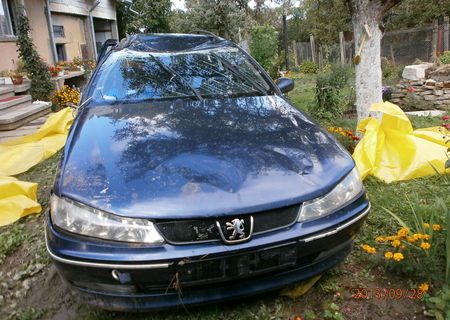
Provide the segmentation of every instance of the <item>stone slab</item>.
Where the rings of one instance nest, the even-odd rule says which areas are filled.
[[[406,66],[403,71],[402,76],[404,79],[413,80],[420,80],[425,78],[425,72],[430,66],[430,64],[421,64],[417,65],[414,65]]]

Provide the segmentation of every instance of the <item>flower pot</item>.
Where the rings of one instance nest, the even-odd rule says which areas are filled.
[[[19,85],[23,83],[23,76],[21,75],[14,75],[10,77],[12,81],[13,84],[15,85]]]

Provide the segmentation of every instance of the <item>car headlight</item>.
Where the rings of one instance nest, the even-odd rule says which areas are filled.
[[[159,244],[164,242],[163,238],[155,228],[152,222],[145,219],[129,218],[122,217],[83,205],[67,199],[60,198],[52,194],[51,201],[51,218],[53,223],[60,228],[74,233],[99,238],[127,242],[133,242]]]
[[[362,192],[363,188],[362,182],[356,167],[334,188],[334,189],[327,194],[323,196],[303,203],[298,221],[303,222],[316,219],[327,215],[333,212],[347,204]]]

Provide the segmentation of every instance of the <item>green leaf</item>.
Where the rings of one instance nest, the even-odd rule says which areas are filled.
[[[381,208],[383,209],[389,214],[396,220],[397,220],[402,227],[410,229],[404,221],[394,213],[390,210],[384,207]]]

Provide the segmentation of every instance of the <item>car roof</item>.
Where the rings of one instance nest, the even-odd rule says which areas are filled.
[[[129,36],[121,41],[115,50],[121,50],[127,48],[137,51],[156,52],[176,52],[200,50],[230,46],[235,47],[236,45],[232,42],[212,34],[186,34],[164,33],[155,33],[151,34],[137,34]]]

